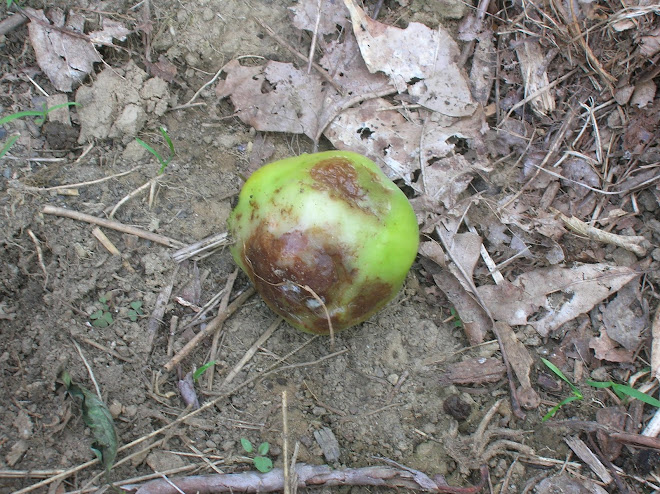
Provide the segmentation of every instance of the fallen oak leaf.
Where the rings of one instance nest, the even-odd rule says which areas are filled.
[[[369,18],[354,0],[343,0],[350,13],[354,31],[364,60],[371,72],[381,71],[388,75],[391,81],[400,93],[407,91],[414,98],[415,102],[431,110],[453,117],[465,117],[473,114],[478,106],[472,98],[467,79],[454,60],[458,58],[459,52],[458,46],[447,31],[440,26],[433,30],[421,23],[411,22],[405,30],[384,24]]]
[[[513,282],[505,281],[499,285],[485,285],[477,288],[478,293],[489,309],[494,319],[506,322],[510,325],[532,325],[541,336],[545,337],[565,323],[590,310],[598,303],[616,292],[640,273],[630,267],[601,264],[576,264],[570,267],[562,266],[553,266],[521,274]]]

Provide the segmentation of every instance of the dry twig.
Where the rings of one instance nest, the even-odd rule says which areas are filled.
[[[298,480],[296,486],[300,488],[319,486],[359,485],[402,488],[439,493],[474,494],[480,491],[486,483],[488,472],[485,466],[481,468],[481,479],[479,485],[467,487],[453,487],[448,485],[442,476],[437,475],[432,479],[422,472],[404,467],[377,466],[332,470],[328,465],[316,465],[296,464],[295,469]],[[250,472],[220,475],[191,476],[173,480],[155,480],[142,485],[124,485],[119,488],[129,494],[178,494],[185,492],[219,493],[224,492],[275,492],[284,490],[284,477],[282,469],[275,469],[267,473]]]
[[[180,248],[186,245],[181,242],[163,235],[153,233],[115,221],[97,217],[88,214],[49,205],[45,205],[41,213],[60,216],[101,226],[125,233],[131,234],[169,247]]]
[[[255,293],[254,287],[251,287],[239,296],[228,306],[226,310],[219,313],[203,330],[198,333],[164,366],[167,371],[171,371],[178,364],[203,340],[211,334],[249,298]]]

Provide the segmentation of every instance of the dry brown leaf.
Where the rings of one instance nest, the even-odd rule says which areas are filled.
[[[321,14],[319,19],[318,34],[331,34],[337,31],[337,26],[345,26],[348,21],[348,12],[339,0],[321,0]],[[319,0],[299,0],[297,4],[289,9],[294,13],[293,24],[296,28],[313,32],[315,28],[316,21],[319,16]]]
[[[501,359],[476,357],[453,364],[438,377],[441,384],[480,384],[490,382],[496,382],[506,376],[506,368]]]
[[[646,35],[640,38],[640,53],[645,56],[650,57],[654,56],[660,49],[660,26],[650,32]]]
[[[607,334],[605,328],[601,328],[600,336],[591,338],[589,341],[589,348],[593,349],[595,358],[601,360],[605,360],[610,362],[625,363],[632,363],[634,359],[634,353],[626,350],[618,346]]]
[[[422,264],[426,270],[432,277],[437,286],[441,289],[456,310],[463,325],[463,329],[471,345],[474,345],[482,343],[487,332],[491,329],[492,325],[490,318],[484,309],[464,287],[462,283],[463,277],[459,272],[458,274],[461,280],[448,268],[442,268],[429,259],[422,258]]]
[[[435,161],[430,165],[424,167],[423,173],[417,183],[421,183],[421,188],[424,192],[420,199],[424,204],[424,210],[436,211],[440,201],[449,210],[453,208],[458,201],[460,194],[464,192],[478,172],[484,172],[491,171],[489,164],[478,160],[468,161],[462,154],[455,154]]]
[[[392,179],[402,179],[421,194],[423,185],[411,182],[413,173],[420,168],[420,162],[428,163],[444,157],[451,153],[454,148],[452,138],[463,138],[477,143],[482,134],[484,121],[482,112],[476,112],[473,117],[465,119],[454,119],[434,114],[424,123],[416,112],[406,112],[406,117],[392,104],[380,97],[365,102],[358,106],[346,110],[333,120],[324,133],[334,146],[340,149],[349,149],[368,156],[381,165],[387,175]],[[442,199],[440,192],[435,199]],[[450,198],[447,203],[453,203]]]
[[[125,27],[122,23],[101,16],[102,30],[90,32],[88,35],[92,43],[103,44],[111,44],[114,38],[123,42],[131,32],[131,31]]]
[[[616,406],[598,409],[596,413],[596,419],[598,423],[610,430],[624,431],[626,419],[628,414],[625,408],[621,406]],[[609,461],[615,461],[620,455],[623,445],[622,443],[611,438],[609,434],[604,429],[597,429],[596,434],[601,451]]]
[[[391,87],[388,77],[383,74],[370,72],[361,56],[357,42],[353,35],[347,34],[342,42],[335,41],[324,44],[323,39],[319,41],[323,48],[324,54],[319,61],[320,65],[327,70],[331,77],[341,88],[345,96],[338,104],[354,98],[359,95],[371,93],[375,94]]]
[[[26,7],[25,11],[32,20],[28,25],[29,35],[39,66],[59,91],[69,92],[83,80],[93,69],[93,64],[103,61],[94,47],[94,44],[112,44],[113,39],[124,40],[131,31],[118,22],[107,18],[101,18],[102,30],[91,32],[86,37],[83,33],[85,20],[82,15],[71,12],[67,17],[61,9],[55,8],[48,11],[50,19],[44,15],[43,11]]]
[[[477,106],[472,98],[467,79],[454,60],[459,56],[458,45],[442,27],[433,30],[423,24],[411,22],[405,30],[372,20],[364,12],[353,0],[343,0],[350,12],[354,33],[367,66],[371,72],[381,71],[389,76],[392,83],[401,94],[406,91],[414,98],[415,102],[429,109],[454,117],[470,116]]]
[[[648,81],[641,82],[636,85],[630,101],[630,106],[635,106],[639,108],[644,108],[652,102],[654,101],[657,88],[656,84],[651,80],[646,80]]]
[[[627,283],[640,274],[628,267],[611,266],[606,264],[577,264],[570,267],[558,266],[540,269],[519,275],[512,283],[507,281],[497,286],[488,285],[479,287],[478,292],[495,319],[506,322],[511,325],[521,325],[528,324],[534,327],[538,333],[545,337],[565,323],[590,310],[598,303],[616,292]]]
[[[72,15],[65,21],[65,14],[59,9],[52,9],[49,13],[53,20],[52,24],[42,10],[35,10],[26,6],[25,10],[32,19],[28,26],[29,35],[39,66],[59,91],[69,92],[85,78],[93,69],[93,64],[102,60],[92,44],[85,39],[68,34],[49,26],[81,32],[85,20]]]
[[[540,405],[540,398],[537,392],[533,389],[530,377],[530,373],[534,363],[533,359],[523,343],[519,340],[511,327],[507,324],[501,321],[495,323],[500,339],[500,344],[505,347],[505,352],[510,363],[512,369],[521,385],[517,391],[517,397],[522,407],[528,410],[535,409]]]
[[[229,97],[239,118],[259,131],[272,131],[305,134],[314,140],[319,124],[318,116],[324,99],[324,91],[321,77],[314,73],[309,74],[296,68],[292,64],[270,61],[263,66],[241,66],[238,60],[232,60],[223,69],[227,75],[225,80],[220,82],[216,89],[216,93],[219,98]]]
[[[636,351],[642,340],[641,332],[647,327],[648,321],[648,310],[643,304],[639,289],[639,280],[634,280],[626,285],[618,292],[616,297],[602,310],[602,321],[608,336],[629,351]]]

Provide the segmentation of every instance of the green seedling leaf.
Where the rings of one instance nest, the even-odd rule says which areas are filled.
[[[155,156],[162,166],[159,170],[158,175],[162,174],[175,155],[175,149],[173,143],[164,127],[160,127],[160,131],[167,143],[171,152],[170,156],[166,160],[151,146],[145,142],[138,138],[136,138],[136,141],[154,156]]]
[[[573,401],[579,400],[583,398],[573,395],[566,398],[553,407],[542,419],[542,423],[543,422],[554,416],[561,407]]]
[[[257,450],[257,454],[261,456],[265,456],[268,453],[269,449],[269,443],[267,442],[262,442],[259,446]]]
[[[629,386],[616,383],[611,381],[603,382],[589,380],[585,381],[591,386],[597,388],[606,388],[610,387],[619,395],[625,395],[639,400],[647,404],[660,408],[660,401],[644,393]]]
[[[214,360],[205,364],[198,369],[193,373],[193,380],[196,382],[207,369],[212,366],[218,361]],[[241,444],[243,444],[243,439],[241,439]],[[245,446],[243,446],[244,448],[245,450]],[[247,451],[250,452],[252,451]]]
[[[0,158],[2,158],[8,151],[18,139],[21,136],[17,135],[13,135],[8,138],[8,139],[6,143],[5,143],[0,151]]]
[[[76,102],[68,102],[62,104],[54,105],[53,107],[47,108],[41,111],[36,110],[32,110],[17,112],[7,116],[0,119],[0,126],[10,122],[19,118],[27,117],[32,116],[40,117],[41,118],[37,121],[38,125],[42,125],[46,118],[48,114],[52,111],[68,106],[81,105]]]
[[[572,390],[575,396],[576,396],[580,399],[584,398],[581,393],[573,384],[563,373],[562,371],[551,362],[545,358],[541,358],[544,364],[554,373],[568,384]]]
[[[246,438],[241,438],[240,441],[243,448],[245,452],[250,453],[254,452],[253,451],[253,446],[251,442]]]
[[[91,429],[94,439],[94,443],[90,446],[107,471],[109,471],[113,464],[116,457],[118,441],[112,417],[107,407],[99,397],[82,386],[73,383],[69,374],[65,371],[61,377],[70,395],[74,397],[82,400],[82,407],[83,421]]]
[[[142,309],[143,302],[141,301],[134,301],[130,303],[130,305],[131,309],[128,311],[128,315],[129,319],[133,322],[137,321],[138,317],[143,315],[144,313]]]
[[[544,364],[555,374],[569,385],[572,391],[572,395],[562,400],[549,411],[542,419],[543,422],[554,416],[561,407],[573,401],[579,400],[583,400],[583,395],[563,373],[562,371],[551,362],[545,358],[541,358]]]
[[[160,127],[160,131],[167,143],[170,149],[171,154],[172,158],[175,154],[175,149],[173,143],[168,134],[166,129],[164,127]]]
[[[272,470],[273,466],[272,460],[269,458],[261,456],[254,457],[254,466],[259,472],[266,473]]]

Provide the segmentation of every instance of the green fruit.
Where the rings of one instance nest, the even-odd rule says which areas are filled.
[[[293,326],[304,331],[317,334],[329,334],[328,317],[335,332],[362,322],[387,304],[399,291],[416,255],[418,246],[418,228],[415,214],[403,192],[370,160],[354,152],[330,151],[285,159],[267,165],[256,171],[244,184],[238,202],[228,221],[229,230],[235,241],[231,249],[235,261],[248,276],[266,303]]]

